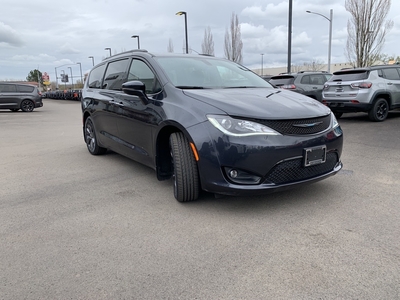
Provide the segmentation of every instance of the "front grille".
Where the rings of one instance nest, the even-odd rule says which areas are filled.
[[[331,120],[331,115],[327,115],[327,116],[315,118],[307,119],[282,120],[254,120],[257,122],[267,126],[272,129],[284,135],[306,135],[318,133],[323,131],[329,128]]]
[[[337,153],[331,152],[327,154],[325,163],[307,167],[303,167],[303,159],[301,158],[285,161],[274,166],[271,171],[267,174],[265,183],[284,184],[308,179],[325,174],[331,172],[334,168],[338,161]]]

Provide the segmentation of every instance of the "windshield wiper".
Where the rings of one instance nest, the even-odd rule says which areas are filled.
[[[202,86],[176,86],[176,88],[183,89],[206,89]]]
[[[234,86],[230,87],[223,87],[226,89],[242,88],[256,88],[256,86]]]

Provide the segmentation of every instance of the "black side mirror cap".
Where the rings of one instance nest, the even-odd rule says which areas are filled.
[[[130,95],[138,96],[145,105],[149,104],[149,100],[145,92],[145,85],[143,82],[139,81],[128,81],[130,82],[123,83],[122,86],[122,91],[127,94]]]

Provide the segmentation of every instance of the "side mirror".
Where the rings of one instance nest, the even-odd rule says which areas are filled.
[[[139,81],[128,81],[130,82],[123,83],[122,86],[122,91],[127,94],[130,95],[138,96],[142,102],[143,104],[147,105],[149,102],[149,100],[145,92],[145,85],[143,82]]]

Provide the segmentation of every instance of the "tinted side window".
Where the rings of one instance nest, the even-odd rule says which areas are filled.
[[[133,59],[130,67],[128,77],[128,81],[138,80],[139,81],[143,82],[145,85],[146,93],[152,94],[161,91],[161,87],[155,75],[151,69],[142,61],[135,59]]]
[[[10,93],[15,92],[17,91],[16,86],[17,85],[11,84],[0,84],[0,92],[5,93]]]
[[[129,59],[125,59],[121,60],[115,61],[109,63],[106,71],[103,86],[104,89],[117,90],[121,90],[122,88],[122,84],[127,81],[127,70],[129,62]]]
[[[308,75],[306,75],[302,77],[301,82],[303,84],[310,84],[310,76]]]
[[[88,87],[91,88],[95,88],[100,89],[106,65],[107,64],[104,64],[97,67],[92,70],[89,76],[88,83]]]
[[[398,72],[397,69],[393,68],[389,68],[391,69],[382,69],[384,76],[384,78],[391,80],[400,80],[400,77]]]
[[[19,85],[18,88],[19,92],[24,93],[32,93],[34,91],[34,87],[32,86]]]

